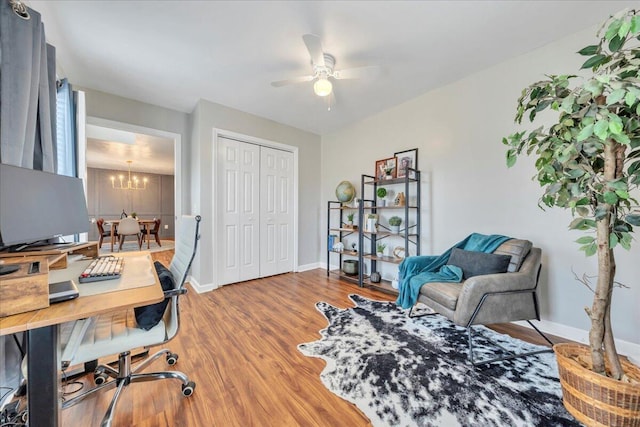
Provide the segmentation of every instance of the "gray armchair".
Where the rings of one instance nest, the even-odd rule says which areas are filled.
[[[476,362],[473,352],[472,326],[526,320],[549,344],[553,344],[542,332],[531,323],[532,318],[539,320],[539,310],[536,290],[541,267],[541,248],[532,247],[532,242],[526,240],[510,239],[499,246],[493,253],[511,256],[506,273],[489,274],[470,277],[460,283],[451,283],[435,282],[425,283],[420,289],[418,300],[458,325],[467,328],[469,349],[469,359],[473,365],[478,365],[551,351],[550,349],[509,355]],[[410,316],[416,317],[411,308]]]

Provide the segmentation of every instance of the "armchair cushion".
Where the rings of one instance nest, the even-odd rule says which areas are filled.
[[[493,253],[496,254],[503,254],[511,256],[511,261],[507,270],[509,273],[519,271],[525,258],[531,250],[532,246],[532,242],[528,240],[516,239],[510,239],[499,246]]]
[[[467,279],[475,276],[498,273],[506,273],[511,260],[511,255],[505,255],[481,252],[464,250],[454,247],[447,263],[461,268],[463,273],[463,279]]]
[[[166,298],[162,301],[151,305],[141,307],[137,307],[134,309],[136,321],[140,329],[149,330],[158,324],[162,318],[169,302],[170,298]],[[163,291],[171,290],[175,288],[174,278],[170,271],[162,264],[158,261],[155,261],[154,265],[160,281]]]

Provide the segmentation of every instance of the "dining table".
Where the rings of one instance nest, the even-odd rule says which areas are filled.
[[[150,238],[152,225],[156,224],[155,223],[156,219],[138,219],[138,223],[144,226],[145,230],[144,232],[147,236],[146,241],[147,239],[147,249],[150,249]],[[105,220],[103,224],[109,224],[110,226],[111,248],[111,252],[115,251],[114,250],[115,236],[115,232],[119,223],[120,223],[121,219],[115,219],[111,220]]]

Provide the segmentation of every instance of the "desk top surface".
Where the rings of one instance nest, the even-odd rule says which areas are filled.
[[[46,308],[0,318],[0,335],[10,334],[94,316],[105,313],[160,302],[163,298],[163,292],[156,274],[153,273],[155,285],[125,289],[119,288],[120,280],[105,281],[100,283],[104,286],[108,282],[113,282],[114,291],[107,291],[103,293],[79,297],[69,301],[53,304]],[[66,270],[71,277],[66,277],[77,282],[76,272],[73,267],[57,271],[63,274]],[[116,256],[131,257],[139,257],[141,252],[126,254],[119,254]],[[149,264],[154,265],[149,256]],[[149,255],[146,251],[141,253]],[[56,277],[57,281],[63,279]]]

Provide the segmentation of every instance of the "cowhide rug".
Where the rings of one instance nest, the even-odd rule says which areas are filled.
[[[556,363],[553,352],[473,368],[467,361],[467,332],[439,315],[411,318],[393,302],[374,301],[354,294],[349,296],[357,307],[340,309],[323,302],[316,303],[316,307],[329,321],[328,327],[320,331],[322,338],[318,341],[298,345],[299,350],[307,356],[323,358],[327,364],[321,375],[321,380],[330,391],[356,405],[377,426],[576,426],[580,425],[563,407]],[[494,348],[484,337],[490,337],[504,347],[518,351],[540,348],[492,331],[484,327],[477,327],[474,339],[476,360],[495,355]]]

